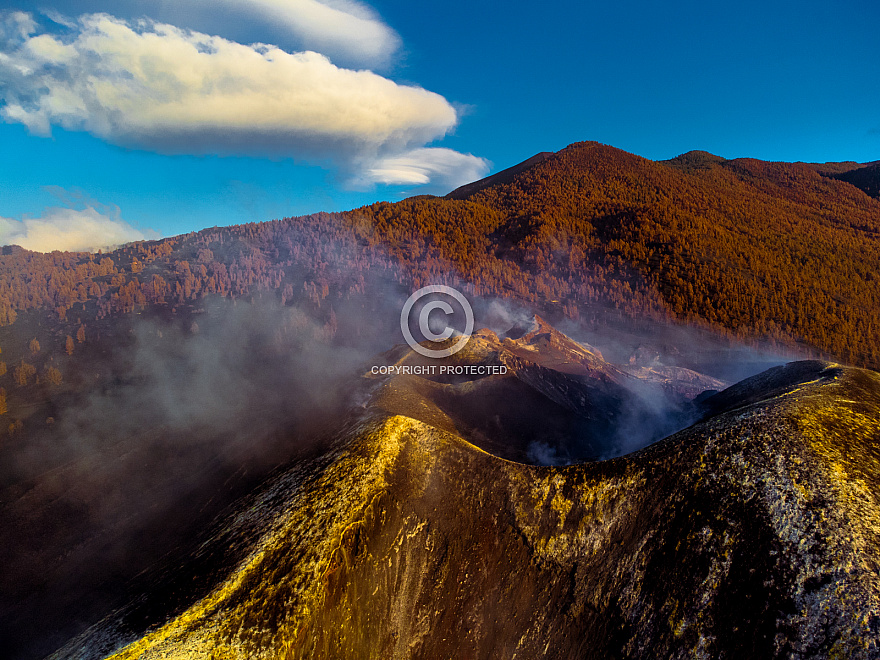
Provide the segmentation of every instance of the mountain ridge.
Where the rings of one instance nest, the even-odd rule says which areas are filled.
[[[205,295],[248,297],[274,290],[285,302],[307,298],[320,305],[329,286],[334,297],[361,294],[378,267],[406,288],[446,277],[471,286],[474,293],[542,305],[540,311],[589,322],[618,312],[628,317],[701,323],[744,339],[757,338],[808,346],[828,356],[861,366],[880,366],[880,322],[873,266],[880,261],[880,202],[842,181],[819,174],[812,166],[742,159],[724,160],[690,152],[670,161],[654,162],[599,143],[576,143],[556,153],[514,167],[501,179],[484,181],[461,199],[413,198],[392,204],[382,202],[348,212],[215,229],[121,248],[110,255],[41,255],[19,251],[0,256],[0,327],[13,323],[17,315],[32,310],[58,315],[62,325],[69,315],[96,320],[151,305],[184,306]],[[701,159],[699,168],[682,168],[680,158]]]
[[[407,417],[380,415],[354,430],[332,455],[331,464],[289,500],[285,495],[280,522],[209,597],[109,657],[122,659],[163,657],[167,653],[248,653],[249,657],[362,657],[367,650],[391,657],[487,657],[497,653],[539,655],[552,643],[556,657],[619,657],[645,653],[666,658],[705,652],[713,657],[878,657],[878,557],[877,458],[880,381],[878,375],[829,363],[794,363],[743,386],[754,399],[717,412],[692,427],[635,454],[605,462],[553,468],[527,466],[500,460],[457,437]],[[112,637],[112,618],[52,658],[82,657],[91,640]]]

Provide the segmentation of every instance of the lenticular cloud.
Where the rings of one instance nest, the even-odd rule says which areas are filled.
[[[479,179],[486,175],[489,169],[489,161],[479,157],[444,148],[420,148],[406,152],[376,159],[365,168],[361,179],[367,183],[422,185],[432,183],[443,189],[450,189]]]
[[[349,0],[212,0],[211,5],[217,3],[225,5],[230,9],[245,8],[249,11],[258,13],[273,23],[281,26],[306,49],[314,50],[332,56],[337,55],[346,59],[370,65],[384,65],[400,45],[400,39],[396,33],[379,19],[368,6]]]
[[[147,19],[128,21],[105,14],[86,14],[74,20],[56,21],[53,31],[45,29],[27,12],[11,12],[0,18],[0,115],[6,122],[23,124],[35,135],[50,136],[53,127],[89,133],[113,144],[168,154],[265,156],[295,159],[338,167],[353,184],[457,185],[484,175],[489,163],[473,155],[423,146],[447,135],[459,121],[455,108],[442,96],[416,86],[399,84],[372,71],[341,68],[316,51],[290,52],[263,43],[249,45]],[[309,0],[306,15],[323,23],[344,9],[351,9],[352,29],[370,17],[353,11],[361,6],[351,2],[340,8]],[[258,0],[268,10],[291,13],[290,2]],[[366,31],[375,44],[389,44],[389,38]]]
[[[456,111],[442,96],[417,87],[400,85],[369,71],[340,69],[316,52],[289,53],[268,45],[245,45],[147,20],[132,24],[107,15],[95,14],[81,17],[71,35],[36,34],[36,26],[19,15],[8,31],[22,38],[7,40],[0,59],[0,73],[4,82],[2,115],[6,120],[25,124],[34,133],[47,135],[54,124],[70,130],[85,130],[112,143],[171,153],[275,153],[286,156],[333,157],[365,149],[394,151],[442,137],[457,123]]]

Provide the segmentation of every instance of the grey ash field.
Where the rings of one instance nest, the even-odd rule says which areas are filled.
[[[880,374],[827,362],[802,361],[776,367],[713,394],[710,380],[692,371],[612,366],[596,351],[572,341],[539,319],[535,327],[516,338],[480,331],[454,359],[460,364],[507,364],[507,375],[457,381],[407,376],[362,379],[363,400],[324,452],[279,474],[220,517],[190,557],[155,574],[154,589],[96,625],[50,657],[55,658],[643,658],[880,658]],[[640,450],[606,460],[594,460],[623,448],[602,446],[603,439],[625,435],[624,419],[645,394],[631,383],[652,383],[675,403],[680,430]],[[387,363],[416,364],[420,356],[400,347],[382,357]],[[534,441],[539,435],[544,448],[563,465],[537,465]]]

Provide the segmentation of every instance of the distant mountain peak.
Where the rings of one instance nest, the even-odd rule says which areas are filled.
[[[518,164],[503,170],[497,173],[471,183],[463,185],[446,195],[446,199],[464,199],[477,192],[491,186],[506,183],[513,179],[518,174],[523,172],[555,155],[555,152],[541,152]]]

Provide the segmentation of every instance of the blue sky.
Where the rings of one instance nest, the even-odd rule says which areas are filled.
[[[335,0],[94,0],[14,1],[0,6],[0,243],[15,242],[34,249],[80,249],[146,237],[166,236],[214,226],[349,208],[424,192],[443,193],[460,184],[578,140],[598,140],[652,159],[668,158],[695,148],[729,157],[816,161],[880,159],[880,8],[876,2],[600,2],[496,3],[452,0],[441,3]]]

